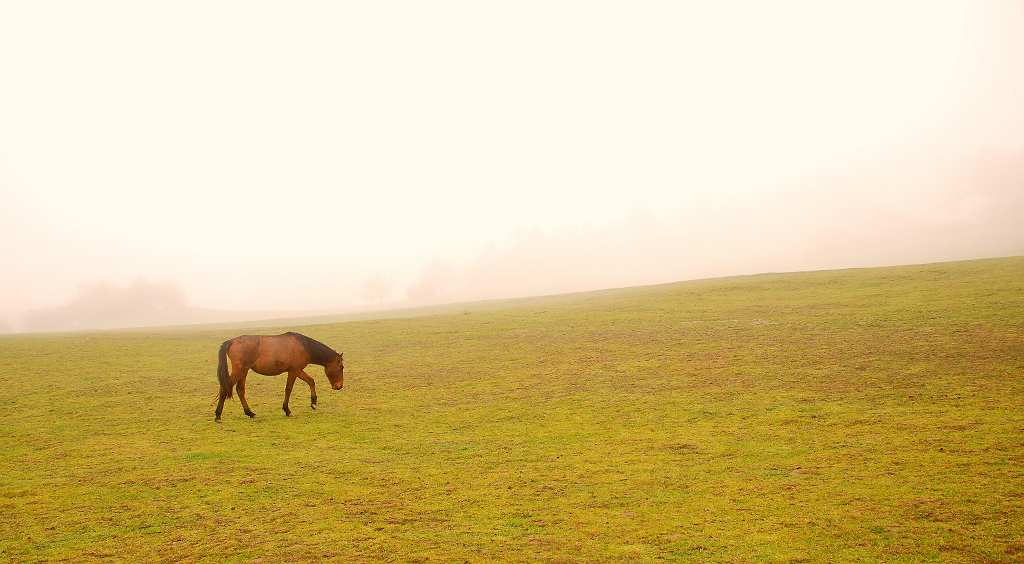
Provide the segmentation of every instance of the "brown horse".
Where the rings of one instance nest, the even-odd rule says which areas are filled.
[[[295,380],[299,378],[309,385],[311,393],[311,408],[316,409],[317,398],[314,380],[302,370],[310,363],[324,366],[326,375],[333,389],[340,390],[343,386],[343,353],[338,353],[323,343],[297,333],[289,332],[276,336],[243,335],[224,342],[219,349],[218,378],[220,384],[219,401],[215,412],[216,420],[220,420],[225,399],[232,397],[232,386],[236,389],[245,414],[250,417],[255,417],[247,402],[245,392],[246,375],[250,369],[262,375],[275,375],[288,372],[283,408],[286,415],[290,417],[289,400]],[[229,375],[228,360],[231,364]]]

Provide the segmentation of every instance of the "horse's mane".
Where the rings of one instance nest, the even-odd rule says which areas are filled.
[[[297,338],[309,356],[312,363],[323,365],[335,359],[339,354],[328,346],[316,340],[301,334],[293,332],[289,332],[285,334]]]

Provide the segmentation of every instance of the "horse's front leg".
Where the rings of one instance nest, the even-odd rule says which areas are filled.
[[[317,399],[315,384],[313,378],[311,377],[303,371],[298,371],[297,377],[301,379],[309,385],[311,396],[311,408],[315,410],[316,409]]]
[[[283,409],[286,415],[286,416],[290,416],[289,401],[293,386],[298,374],[291,370],[288,374],[283,405]]]

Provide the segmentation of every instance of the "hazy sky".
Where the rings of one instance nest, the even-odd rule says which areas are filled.
[[[642,283],[756,268],[830,266],[804,247],[802,263],[783,253],[771,264],[716,260],[713,250],[691,255],[672,241],[676,224],[704,234],[749,229],[752,210],[767,217],[790,217],[795,202],[816,202],[834,211],[837,201],[872,202],[863,218],[846,229],[886,230],[870,218],[879,201],[917,219],[971,213],[971,205],[999,207],[988,195],[973,203],[954,162],[997,158],[1020,164],[1024,146],[1024,3],[1012,1],[790,2],[203,2],[0,2],[0,258],[0,318],[14,319],[29,309],[65,304],[84,283],[153,280],[179,286],[194,306],[231,309],[331,309],[362,303],[365,280],[380,275],[392,283],[391,301],[439,268],[478,269],[496,259],[506,279],[501,291],[450,293],[452,298],[601,286],[612,279],[579,275],[564,285],[508,284],[545,275],[559,277],[557,258],[544,274],[516,264],[530,248],[569,241],[566,253],[587,254],[628,237],[631,225],[662,230],[615,254],[616,283]],[[1013,249],[1015,231],[1005,226],[975,247],[919,254],[922,259]],[[821,225],[778,241],[779,246],[821,237]],[[948,197],[947,171],[968,203]],[[1012,199],[1021,174],[997,190]],[[831,262],[853,263],[851,249]]]

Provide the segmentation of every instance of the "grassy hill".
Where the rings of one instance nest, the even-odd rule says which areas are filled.
[[[244,418],[236,399],[226,407],[223,423],[212,422],[218,343],[242,331],[219,328],[3,337],[0,346],[0,559],[106,558],[155,559],[529,559],[680,558],[730,560],[1019,560],[1024,558],[1024,257],[904,267],[742,277],[454,307],[433,315],[262,330],[299,330],[346,352],[346,387],[332,392],[318,367],[309,368],[319,384],[319,411],[309,410],[307,387],[297,382],[289,419],[280,410],[285,378],[249,375],[248,394],[257,418]]]

